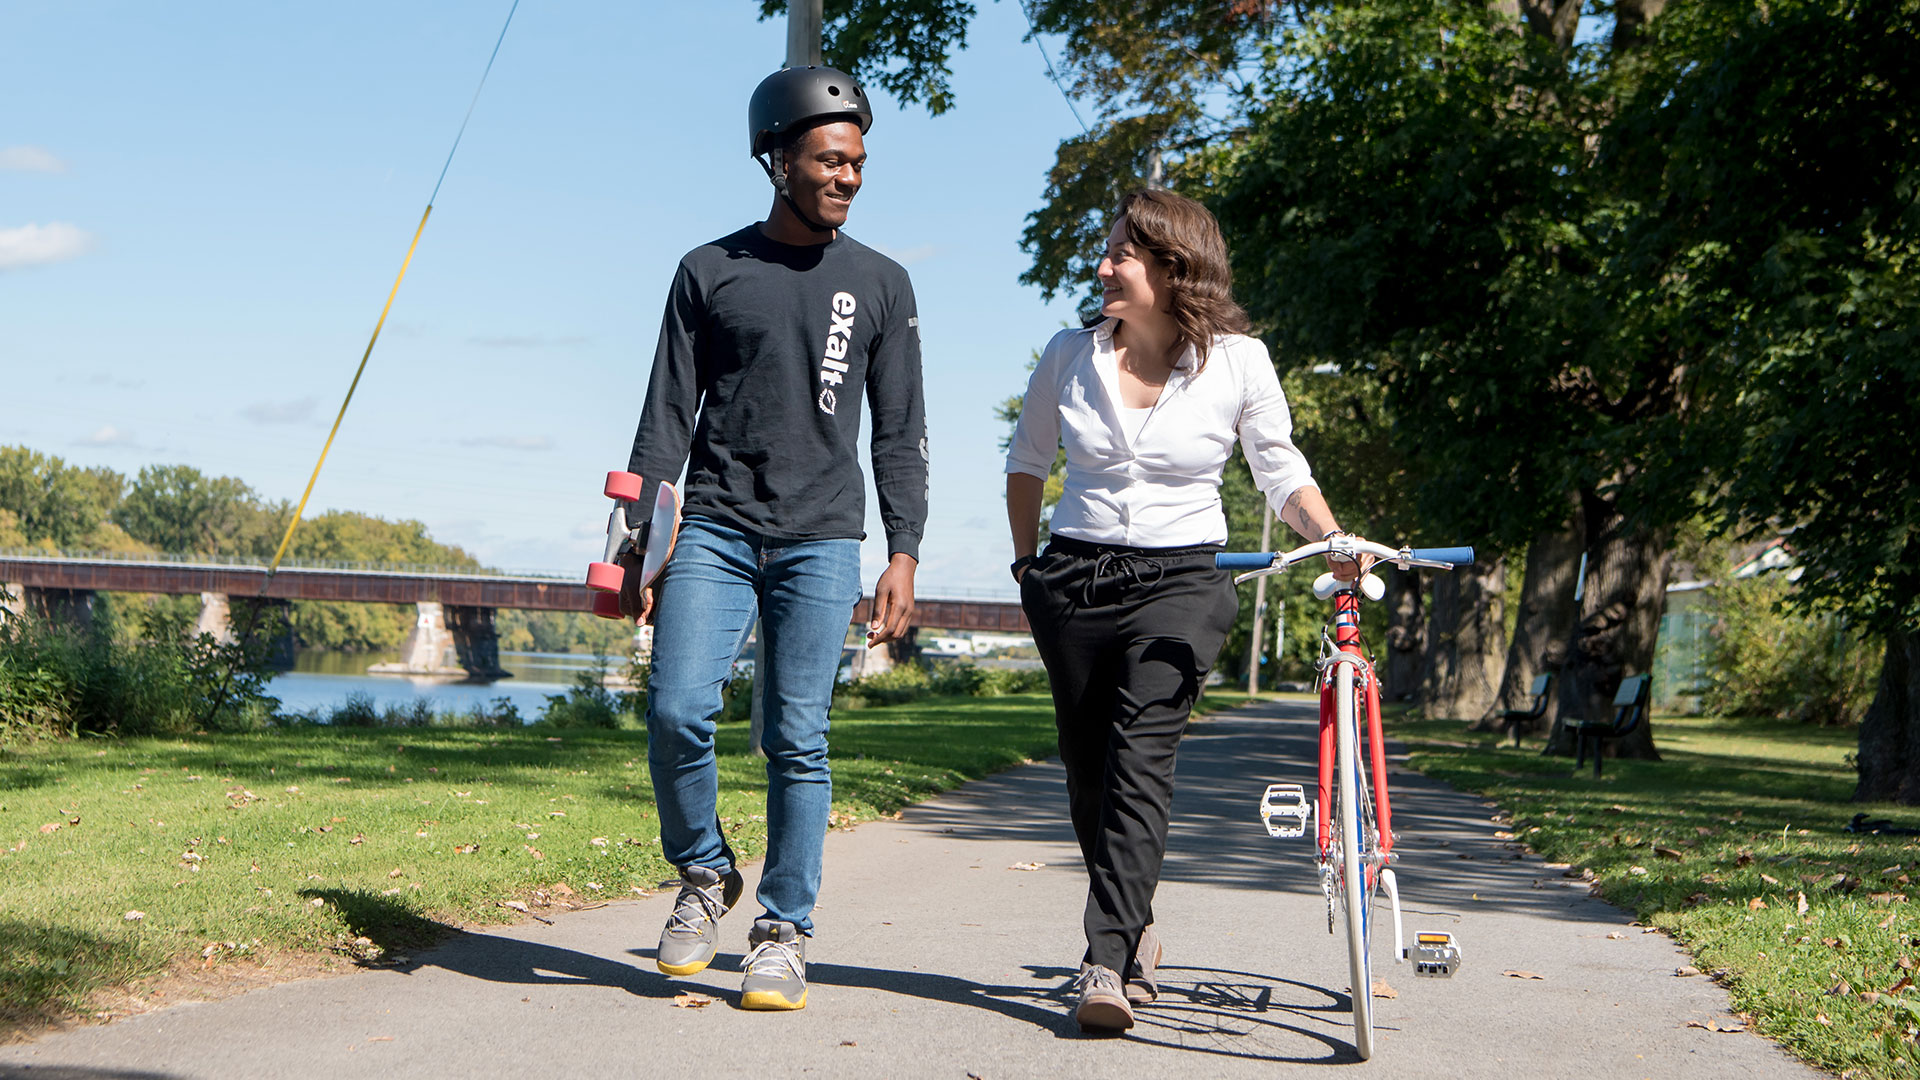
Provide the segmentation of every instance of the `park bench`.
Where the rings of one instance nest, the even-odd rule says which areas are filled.
[[[1614,715],[1609,722],[1568,721],[1567,728],[1575,736],[1577,748],[1576,772],[1582,767],[1591,740],[1596,779],[1601,775],[1605,741],[1625,736],[1643,722],[1650,699],[1650,677],[1646,675],[1624,677],[1613,700]]]
[[[1503,710],[1502,721],[1511,735],[1515,746],[1519,746],[1523,731],[1531,731],[1537,721],[1545,715],[1549,699],[1548,694],[1552,679],[1551,673],[1543,673],[1534,678],[1529,692],[1532,698],[1532,705],[1526,710]]]

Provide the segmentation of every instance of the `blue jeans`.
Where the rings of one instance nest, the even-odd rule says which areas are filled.
[[[753,673],[763,704],[769,846],[757,896],[767,917],[791,923],[808,933],[821,878],[822,851],[832,796],[827,740],[831,694],[854,606],[860,597],[859,540],[792,541],[762,536],[706,519],[685,520],[657,596],[647,715],[650,765],[665,858],[676,867],[703,866],[724,874],[736,861],[717,818],[718,777],[714,748],[715,718],[721,708],[723,688],[758,616],[764,638],[764,669]]]

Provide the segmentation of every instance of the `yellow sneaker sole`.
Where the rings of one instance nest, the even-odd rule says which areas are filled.
[[[807,994],[804,990],[797,1002],[788,1000],[785,996],[775,991],[757,991],[743,993],[740,1008],[748,1010],[781,1011],[790,1011],[802,1009],[806,1006]]]
[[[701,960],[686,964],[674,965],[663,962],[656,961],[658,969],[664,973],[675,976],[684,976],[701,972],[709,966],[711,960]]]

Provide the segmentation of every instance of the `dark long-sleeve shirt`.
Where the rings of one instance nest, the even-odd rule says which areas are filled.
[[[917,558],[927,510],[928,469],[917,311],[908,275],[900,265],[842,234],[823,246],[794,246],[771,240],[753,225],[690,251],[681,261],[672,284],[629,467],[647,481],[642,505],[649,505],[658,482],[685,474],[683,512],[785,539],[864,538],[865,492],[857,456],[861,396],[871,408],[871,459],[888,550]]]

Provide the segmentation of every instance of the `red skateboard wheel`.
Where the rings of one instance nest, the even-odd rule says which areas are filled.
[[[616,564],[594,562],[589,565],[586,581],[587,586],[591,589],[616,594],[621,588],[624,577],[624,569]]]
[[[610,498],[631,501],[637,501],[640,497],[644,482],[639,475],[623,471],[608,472],[603,494]]]
[[[596,592],[593,597],[592,614],[602,618],[616,620],[624,619],[618,594],[614,592]]]

